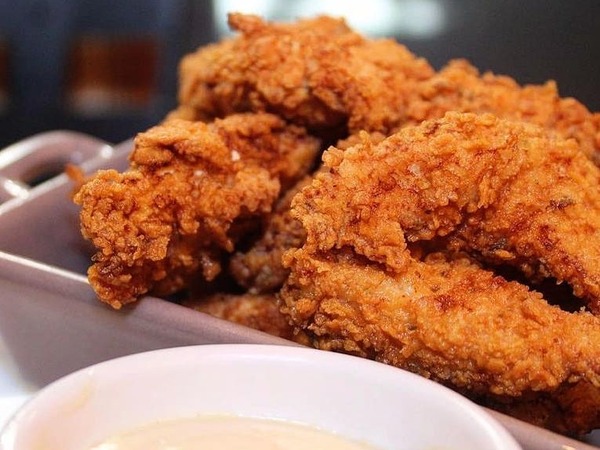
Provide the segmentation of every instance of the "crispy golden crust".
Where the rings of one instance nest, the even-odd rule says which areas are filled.
[[[202,48],[182,60],[180,67],[180,84],[179,99],[181,107],[174,115],[185,114],[188,118],[191,110],[200,116],[222,116],[240,111],[267,111],[276,113],[287,119],[314,129],[333,128],[347,125],[351,131],[366,129],[376,131],[388,131],[403,119],[406,100],[416,81],[430,77],[434,72],[425,60],[415,57],[403,46],[392,40],[368,40],[349,29],[343,20],[323,17],[288,24],[268,23],[255,16],[232,13],[229,17],[230,26],[241,34],[237,37]]]
[[[556,83],[550,81],[542,85],[531,85],[521,86],[512,78],[487,72],[482,74],[465,60],[454,60],[429,79],[419,85],[418,93],[409,103],[408,114],[408,123],[417,124],[424,120],[441,118],[448,111],[480,113],[492,113],[498,117],[532,123],[556,132],[563,138],[576,138],[582,151],[594,160],[596,164],[600,164],[600,113],[591,113],[583,104],[572,98],[560,98]]]
[[[491,113],[503,118],[533,123],[554,131],[566,138],[575,137],[584,153],[600,165],[600,113],[594,114],[574,98],[561,98],[555,83],[521,86],[511,77],[489,73],[482,74],[465,60],[454,60],[436,74],[423,58],[417,58],[403,46],[391,40],[377,40],[367,39],[350,29],[342,20],[325,17],[299,21],[290,24],[268,23],[255,16],[230,14],[230,26],[241,34],[234,38],[202,48],[182,60],[180,68],[180,106],[170,116],[203,120],[240,111],[268,111],[276,113],[289,120],[317,130],[342,127],[338,138],[345,138],[344,127],[351,135],[362,130],[388,135],[404,126],[442,117],[448,111]]]
[[[460,234],[466,252],[497,251],[503,258],[509,253],[519,260],[536,261],[556,278],[570,282],[594,310],[598,310],[597,270],[592,261],[599,259],[600,203],[596,195],[600,170],[586,158],[573,141],[560,141],[534,126],[500,120],[492,116],[450,113],[443,119],[411,127],[373,146],[368,140],[345,151],[330,149],[324,156],[326,169],[293,200],[293,212],[307,231],[306,243],[301,249],[290,251],[283,260],[292,272],[281,294],[287,313],[295,324],[310,331],[317,347],[358,354],[402,367],[439,381],[469,395],[519,405],[537,394],[562,412],[557,416],[547,407],[537,409],[534,416],[547,418],[536,423],[564,432],[582,433],[600,425],[598,395],[576,396],[583,385],[600,388],[600,319],[587,312],[570,313],[548,304],[540,294],[484,270],[453,248],[427,256],[413,244],[437,239],[448,246]]]
[[[320,230],[320,234],[308,238],[308,244],[318,250],[351,244],[357,252],[394,270],[401,269],[407,258],[406,243],[442,237],[448,240],[451,248],[464,249],[490,262],[513,265],[541,276],[551,276],[572,285],[576,295],[585,299],[592,310],[600,312],[600,274],[596,262],[600,256],[600,198],[597,193],[600,177],[600,170],[579,151],[575,141],[556,139],[539,127],[500,120],[490,115],[478,116],[471,114],[448,113],[443,119],[408,128],[376,145],[368,141],[345,151],[331,149],[323,156],[330,171],[317,177],[308,195],[298,201],[298,215],[311,214],[303,220],[305,225]],[[341,178],[345,180],[343,187],[328,190],[320,188]]]
[[[231,14],[228,21],[238,36],[200,49],[180,62],[180,104],[160,126],[138,136],[130,170],[123,174],[105,170],[83,186],[75,198],[82,207],[82,232],[99,249],[88,275],[100,298],[117,308],[148,291],[166,295],[195,282],[205,297],[185,304],[215,316],[319,348],[349,352],[408,369],[445,384],[490,407],[563,433],[578,434],[600,426],[600,321],[573,301],[568,312],[549,305],[540,294],[480,267],[503,271],[511,265],[531,280],[567,281],[595,314],[600,314],[598,170],[588,160],[600,165],[600,113],[592,113],[574,99],[560,97],[555,83],[521,86],[509,77],[480,72],[464,60],[453,61],[438,72],[393,40],[369,40],[351,30],[343,20],[323,17],[286,24],[268,23],[255,16]],[[284,122],[305,126],[327,143],[339,141],[325,156],[325,166],[289,209],[296,183],[310,168],[319,144],[301,129],[286,126]],[[237,295],[221,292],[220,264],[228,264],[230,273],[249,293]],[[283,317],[273,294],[291,274],[281,294]],[[230,116],[211,125],[189,123]],[[229,116],[249,111],[269,114]],[[459,115],[455,111],[497,116]]]
[[[93,265],[89,270],[89,279],[99,298],[117,308],[151,290],[159,294],[171,294],[186,284],[186,278],[200,271],[205,279],[211,280],[220,272],[220,260],[223,252],[232,252],[239,233],[263,215],[268,214],[279,195],[282,184],[289,185],[306,173],[319,147],[318,141],[306,135],[302,129],[286,126],[282,120],[271,114],[232,116],[209,125],[180,120],[172,120],[137,136],[129,170],[121,174],[113,170],[101,171],[81,188],[75,196],[76,203],[80,205],[82,234],[97,248]]]
[[[297,325],[306,330],[317,348],[344,352],[366,357],[409,370],[442,383],[480,401],[487,401],[510,414],[519,405],[520,416],[539,425],[565,433],[584,433],[600,425],[600,394],[600,318],[584,312],[572,314],[548,305],[540,295],[515,282],[510,282],[481,269],[466,259],[449,262],[441,255],[431,255],[425,261],[411,260],[400,273],[386,272],[379,266],[344,250],[313,254],[304,249],[291,252],[288,258],[292,271],[281,296],[286,306],[283,310]],[[577,396],[580,385],[588,385],[594,395]]]
[[[303,344],[308,344],[308,339],[302,331],[297,330],[289,323],[288,318],[281,313],[275,295],[234,294],[222,293],[215,293],[206,298],[192,299],[184,301],[183,305],[218,318],[242,325],[254,329]]]
[[[290,272],[282,266],[282,254],[289,249],[299,247],[303,244],[305,237],[304,229],[299,221],[291,215],[290,205],[293,198],[302,188],[310,183],[312,177],[306,177],[284,195],[278,202],[273,212],[265,218],[264,231],[260,237],[251,247],[248,251],[239,251],[231,258],[229,271],[238,284],[253,294],[278,292]]]
[[[577,436],[598,427],[600,423],[600,390],[597,385],[584,380],[565,384],[551,392],[528,392],[517,399],[499,396],[473,397],[474,400],[483,405],[525,421],[552,429],[561,433]]]

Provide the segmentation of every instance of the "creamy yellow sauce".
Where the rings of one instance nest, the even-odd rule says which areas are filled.
[[[284,421],[252,418],[221,416],[205,416],[196,418],[159,422],[117,435],[98,445],[92,447],[88,450],[258,450],[377,450],[366,443],[353,441],[332,433],[308,426]]]

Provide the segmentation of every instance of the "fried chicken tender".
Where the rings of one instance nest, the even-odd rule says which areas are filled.
[[[235,294],[220,292],[211,295],[206,298],[187,299],[182,304],[193,309],[227,321],[235,323],[276,336],[304,344],[309,343],[305,333],[297,330],[288,322],[288,318],[281,313],[274,295]]]
[[[292,122],[317,130],[347,128],[352,132],[363,130],[388,132],[404,119],[407,100],[417,81],[431,77],[434,71],[424,59],[417,58],[403,46],[390,39],[369,40],[351,30],[342,19],[324,17],[302,20],[290,24],[268,23],[255,15],[229,14],[229,25],[241,34],[235,38],[201,48],[196,52],[185,57],[180,64],[179,108],[170,117],[219,117],[242,111],[265,111],[275,113]]]
[[[560,98],[556,82],[550,81],[542,85],[529,85],[521,86],[512,78],[487,72],[483,74],[465,60],[453,60],[432,77],[419,84],[418,93],[408,104],[408,124],[417,124],[424,120],[442,118],[445,113],[450,111],[480,113],[492,113],[498,117],[536,124],[556,132],[564,138],[576,138],[582,151],[600,166],[600,113],[591,113],[583,104],[572,98]]]
[[[220,272],[223,253],[232,253],[240,236],[260,223],[260,217],[270,212],[283,187],[289,187],[307,173],[319,148],[319,142],[299,127],[286,125],[280,118],[267,114],[239,114],[209,124],[174,119],[138,135],[130,158],[131,168],[124,173],[108,170],[100,171],[75,194],[74,201],[81,206],[80,218],[82,233],[98,249],[88,272],[90,283],[101,300],[117,309],[150,291],[159,295],[171,294],[185,286],[188,277],[199,275],[210,281]]]
[[[593,311],[600,313],[600,273],[597,262],[600,257],[600,171],[579,149],[575,141],[558,139],[537,126],[500,120],[491,115],[448,113],[443,120],[428,121],[417,127],[409,127],[374,146],[367,142],[344,151],[332,149],[323,157],[332,174],[318,176],[313,185],[314,197],[304,209],[314,211],[310,219],[321,232],[311,244],[323,249],[344,246],[351,242],[357,253],[399,271],[407,262],[406,243],[443,237],[455,248],[462,249],[491,262],[512,265],[541,276],[552,276],[559,282],[566,281],[572,286],[575,295],[584,299]],[[345,188],[320,193],[319,187],[327,177],[345,179]]]
[[[522,418],[563,433],[583,433],[600,426],[600,319],[587,312],[568,313],[546,303],[540,294],[481,269],[467,259],[447,262],[442,255],[432,255],[423,261],[410,258],[402,271],[389,271],[346,248],[313,253],[308,248],[292,252],[287,260],[293,270],[281,294],[286,306],[283,310],[299,328],[307,332],[316,348],[354,354],[406,369],[442,383],[481,402],[483,398],[513,415],[520,410]],[[576,395],[586,385],[594,395]],[[522,402],[526,402],[526,408],[516,409]]]
[[[292,199],[302,188],[310,183],[312,178],[307,176],[285,194],[278,202],[273,213],[265,217],[264,232],[248,251],[239,251],[231,258],[229,269],[231,275],[239,285],[254,294],[265,293],[274,293],[280,289],[290,272],[282,266],[282,254],[289,249],[299,247],[304,243],[305,235],[304,229],[299,221],[292,216],[290,207]]]
[[[298,327],[308,331],[317,347],[357,354],[401,367],[441,382],[473,397],[492,399],[500,404],[522,404],[533,396],[544,397],[537,410],[522,408],[523,416],[540,425],[563,432],[582,433],[600,425],[600,318],[582,310],[572,314],[548,303],[541,294],[481,268],[473,259],[474,254],[521,267],[526,265],[572,285],[576,295],[584,297],[592,311],[599,312],[597,262],[600,256],[600,171],[581,151],[574,140],[563,140],[534,125],[501,120],[491,115],[448,113],[443,118],[407,128],[375,145],[365,135],[363,143],[343,151],[331,147],[323,156],[325,168],[292,202],[292,214],[301,221],[307,233],[305,245],[284,255],[284,265],[292,271],[280,295],[284,311]],[[434,242],[441,251],[428,254],[427,246]],[[578,395],[589,388],[595,395]]]
[[[591,112],[574,98],[560,98],[556,84],[550,81],[542,85],[521,86],[511,77],[489,73],[482,74],[465,60],[453,60],[437,74],[425,60],[414,55],[402,45],[390,39],[368,39],[350,29],[343,20],[324,16],[290,23],[268,23],[255,16],[239,14],[229,14],[230,27],[242,34],[234,38],[201,48],[183,59],[180,66],[179,107],[171,116],[203,120],[242,111],[268,111],[315,130],[343,128],[335,138],[343,139],[362,130],[387,136],[407,125],[417,124],[424,120],[441,118],[448,111],[492,113],[502,118],[530,122],[554,131],[566,138],[573,137],[579,142],[582,151],[600,165],[600,114]]]

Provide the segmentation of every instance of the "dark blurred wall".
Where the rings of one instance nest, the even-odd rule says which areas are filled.
[[[313,14],[335,1],[236,1],[134,0],[121,1],[113,0],[0,0],[0,148],[19,139],[45,130],[58,129],[75,129],[116,143],[156,123],[176,102],[177,64],[182,55],[202,44],[217,39],[219,27],[215,24],[213,10],[224,16],[224,5],[264,14],[271,19],[291,19],[301,13],[300,6],[311,6],[306,12]],[[596,112],[600,109],[600,0],[499,0],[374,0],[361,3],[361,19],[374,21],[369,30],[377,29],[377,21],[383,17],[375,13],[374,5],[388,5],[390,11],[436,11],[443,26],[435,33],[416,35],[409,20],[421,20],[401,16],[388,18],[387,35],[394,36],[417,54],[426,57],[438,68],[452,58],[465,57],[480,69],[511,75],[521,83],[542,83],[549,79],[557,80],[562,96],[574,96]],[[335,13],[341,16],[353,12],[352,2],[338,2]]]
[[[450,0],[442,2],[448,18],[448,26],[444,33],[432,39],[418,40],[400,37],[414,52],[427,58],[438,68],[452,58],[467,58],[481,70],[490,70],[496,73],[510,75],[521,83],[542,83],[550,79],[557,81],[562,96],[572,96],[583,102],[593,111],[600,111],[600,1],[596,0],[497,0]]]
[[[177,64],[182,55],[215,38],[211,1],[157,0],[18,0],[0,0],[0,148],[17,140],[45,130],[60,129],[78,130],[114,142],[119,142],[159,121],[176,102]]]

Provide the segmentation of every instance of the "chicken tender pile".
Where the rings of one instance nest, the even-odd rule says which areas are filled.
[[[160,124],[137,136],[127,172],[101,171],[80,186],[73,200],[81,207],[81,232],[96,248],[88,278],[99,298],[117,309],[148,294],[166,297],[172,294],[191,309],[316,348],[349,353],[406,369],[441,383],[486,406],[564,434],[580,435],[600,427],[600,116],[572,98],[561,98],[555,83],[521,86],[510,77],[480,72],[464,60],[454,60],[438,71],[395,40],[371,40],[355,32],[342,20],[323,16],[290,23],[271,23],[253,15],[230,14],[228,22],[237,35],[188,54],[180,64],[179,106]]]
[[[221,43],[207,46],[184,58],[181,64],[180,108],[173,115],[190,118],[219,117],[236,112],[251,111],[266,111],[275,113],[295,123],[303,125],[318,133],[340,129],[338,133],[356,132],[362,130],[389,132],[405,119],[407,103],[418,82],[430,78],[435,72],[424,59],[416,57],[403,46],[390,39],[369,40],[351,30],[343,20],[326,17],[299,21],[293,24],[269,24],[255,16],[231,14],[228,21],[234,30],[241,32],[241,36]]]
[[[77,192],[74,199],[81,207],[82,232],[98,249],[88,274],[90,282],[101,300],[117,308],[150,291],[158,295],[171,294],[182,288],[190,277],[200,276],[210,281],[220,273],[222,253],[233,252],[236,243],[253,225],[253,220],[268,213],[279,196],[282,186],[288,186],[307,172],[318,149],[318,141],[299,128],[287,124],[277,117],[266,114],[231,115],[210,124],[180,120],[173,120],[138,135],[135,141],[130,170],[121,174],[113,170],[101,171]]]
[[[496,256],[515,265],[523,259],[545,264],[545,274],[578,287],[593,312],[598,312],[598,268],[585,265],[600,259],[600,199],[595,194],[600,171],[572,142],[550,137],[540,128],[487,115],[448,113],[444,118],[405,129],[374,146],[369,140],[343,151],[332,148],[323,157],[326,169],[293,200],[292,210],[308,234],[303,247],[286,253],[285,262],[292,271],[281,294],[285,314],[312,336],[314,346],[369,357],[428,376],[481,401],[489,400],[507,410],[534,395],[546,395],[547,405],[535,405],[535,415],[545,417],[545,426],[562,431],[585,431],[600,425],[600,318],[588,312],[569,313],[547,303],[541,294],[491,272]],[[481,267],[482,253],[479,243],[492,253],[487,269]],[[583,398],[577,394],[584,386],[594,394]],[[464,246],[453,245],[458,235]],[[560,409],[561,415],[549,414]]]

